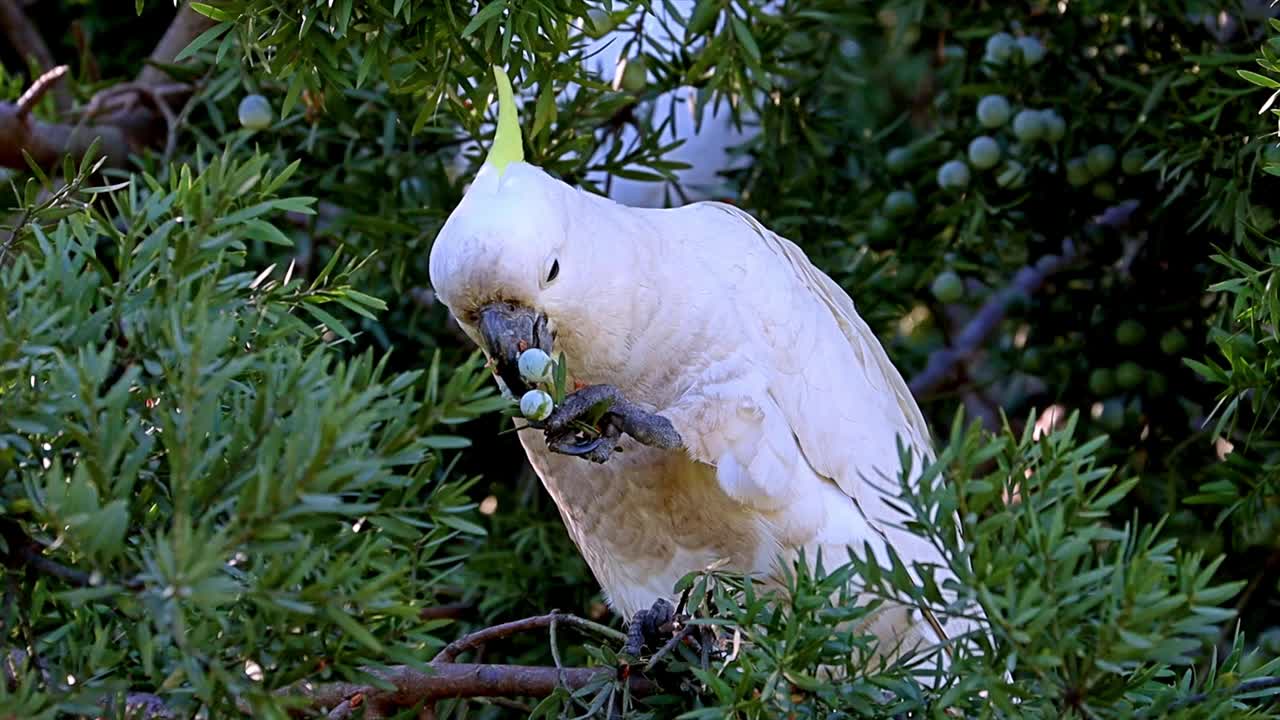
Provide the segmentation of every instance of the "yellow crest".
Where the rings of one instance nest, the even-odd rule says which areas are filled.
[[[523,161],[523,152],[522,139],[512,87],[507,75],[502,67],[495,65],[493,71],[497,83],[499,111],[497,125],[493,143],[485,162],[494,166],[500,175],[509,163]]]

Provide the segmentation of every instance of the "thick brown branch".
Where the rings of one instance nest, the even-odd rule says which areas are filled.
[[[555,691],[562,681],[565,688],[577,690],[603,678],[613,680],[618,672],[612,668],[568,668],[440,663],[433,663],[427,673],[402,665],[370,673],[395,686],[393,690],[384,690],[371,686],[352,683],[302,684],[288,688],[282,694],[301,695],[310,699],[313,707],[332,709],[347,704],[347,714],[330,714],[330,717],[345,717],[366,702],[376,714],[384,714],[391,709],[411,707],[422,702],[461,698],[488,697],[545,697]],[[632,695],[640,696],[654,693],[655,685],[638,674],[634,673],[627,678]]]
[[[172,109],[185,102],[192,91],[191,86],[174,86],[163,69],[149,65],[140,72],[137,82],[108,89],[89,105],[96,117],[78,125],[42,122],[28,117],[20,104],[0,103],[0,166],[22,169],[27,165],[21,154],[24,149],[41,166],[52,166],[68,153],[78,161],[96,138],[102,138],[102,150],[111,166],[122,166],[130,155],[146,148],[173,145],[171,139],[178,118]],[[196,12],[184,3],[147,62],[163,65],[172,64],[179,53],[213,22]],[[119,109],[105,109],[103,99],[120,100]],[[12,0],[0,0],[0,10],[12,7]],[[37,90],[38,82],[29,93]]]
[[[119,166],[126,161],[130,153],[139,149],[148,143],[152,131],[149,117],[118,118],[117,122],[79,126],[39,121],[22,113],[20,107],[14,103],[0,102],[0,166],[21,169],[27,167],[22,155],[24,149],[40,166],[52,166],[68,153],[77,159],[82,158],[96,137],[102,139],[102,150],[111,165]]]
[[[137,82],[144,85],[157,85],[171,81],[167,71],[156,65],[169,65],[174,63],[177,56],[199,35],[214,25],[213,20],[193,10],[190,5],[184,3],[148,59],[147,64],[138,75]]]
[[[24,60],[34,61],[41,71],[46,71],[54,67],[54,58],[38,30],[14,0],[0,0],[0,26],[12,46]],[[63,111],[71,105],[71,96],[65,87],[54,88],[57,107]]]

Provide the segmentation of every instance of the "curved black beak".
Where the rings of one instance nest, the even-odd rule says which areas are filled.
[[[518,368],[518,360],[521,353],[530,348],[539,348],[551,354],[552,338],[544,315],[524,306],[503,302],[496,302],[483,307],[480,311],[478,328],[490,357],[495,365],[494,371],[501,382],[517,399],[531,388],[521,377]]]

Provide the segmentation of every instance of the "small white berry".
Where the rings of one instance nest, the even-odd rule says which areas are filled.
[[[982,98],[977,105],[977,116],[980,123],[983,127],[994,129],[1002,126],[1009,120],[1011,113],[1011,108],[1007,100],[1002,95],[989,95]]]
[[[243,127],[254,130],[260,130],[270,126],[272,118],[272,109],[268,100],[260,94],[252,94],[243,98],[238,107],[238,119]]]
[[[1042,61],[1046,54],[1046,50],[1044,46],[1037,38],[1030,36],[1025,36],[1017,39],[1017,45],[1020,50],[1027,65],[1032,65]]]
[[[947,190],[960,190],[966,187],[970,181],[970,172],[968,167],[964,162],[957,160],[951,160],[940,167],[937,172],[937,182],[940,187]]]
[[[1002,31],[994,34],[988,38],[985,47],[984,59],[994,64],[1002,63],[1010,59],[1017,46],[1017,42],[1011,34]]]
[[[518,359],[518,369],[522,379],[529,383],[534,384],[551,381],[553,371],[553,363],[551,357],[544,351],[538,348],[530,348],[521,353]]]
[[[525,393],[522,397],[520,403],[521,414],[528,419],[538,421],[546,419],[552,412],[554,408],[554,401],[548,393],[539,389],[534,389]]]

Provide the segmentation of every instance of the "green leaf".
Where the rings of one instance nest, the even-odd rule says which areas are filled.
[[[197,12],[216,21],[234,22],[238,17],[219,8],[205,3],[195,2],[191,2],[190,7]]]
[[[1238,69],[1237,74],[1244,79],[1256,85],[1271,89],[1280,88],[1280,83],[1262,75],[1248,70]]]
[[[196,54],[201,49],[234,26],[233,22],[225,21],[217,24],[202,33],[193,40],[190,44],[175,56],[175,62],[180,62]]]
[[[439,523],[464,533],[472,535],[483,536],[488,534],[484,527],[450,514],[442,514],[436,518]]]
[[[270,244],[288,247],[293,247],[293,241],[271,223],[258,219],[253,219],[245,222],[245,235],[252,239],[262,241]]]
[[[344,324],[331,314],[319,308],[309,298],[301,305],[302,309],[310,314],[329,329],[347,341],[354,341],[354,335],[346,328]]]
[[[741,45],[747,53],[754,64],[759,64],[761,60],[761,54],[758,46],[749,28],[744,21],[735,15],[731,15],[731,21],[735,35]]]
[[[474,16],[461,33],[461,37],[465,39],[471,35],[488,21],[502,12],[506,6],[506,0],[498,0],[487,5],[483,8]]]
[[[377,640],[375,636],[355,619],[339,608],[330,605],[326,607],[326,614],[341,628],[356,641],[375,653],[385,653],[383,645]]]

